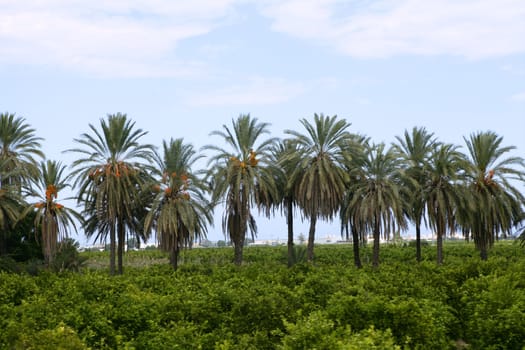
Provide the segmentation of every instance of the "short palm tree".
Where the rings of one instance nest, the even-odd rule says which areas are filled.
[[[349,187],[352,197],[348,204],[355,222],[360,230],[370,230],[373,235],[373,266],[378,268],[379,264],[380,237],[388,239],[397,228],[406,229],[406,221],[403,212],[404,204],[402,195],[400,191],[400,166],[399,159],[392,149],[385,150],[385,144],[372,145],[365,151],[366,157],[362,162],[361,168],[355,169],[355,180]]]
[[[276,198],[274,178],[269,168],[271,146],[275,142],[275,138],[263,138],[268,132],[269,123],[262,123],[248,115],[240,115],[236,120],[232,120],[231,128],[223,124],[222,130],[212,132],[210,136],[219,136],[226,145],[226,149],[216,145],[207,145],[203,149],[214,152],[207,163],[213,166],[208,175],[211,186],[212,202],[217,205],[221,200],[225,207],[222,224],[223,232],[230,238],[234,245],[234,260],[237,265],[242,264],[243,250],[248,229],[255,235],[257,230],[255,220],[251,210],[254,206],[269,216],[270,212],[271,198]]]
[[[181,248],[189,246],[193,240],[206,237],[207,225],[213,222],[211,207],[205,196],[207,188],[201,179],[192,171],[192,167],[199,157],[191,144],[185,144],[182,139],[170,140],[170,142],[163,141],[163,157],[158,159],[157,175],[160,180],[151,187],[156,194],[151,205],[151,209],[145,219],[144,228],[147,234],[154,228],[161,248],[170,253],[170,261],[173,268],[177,269],[178,258]]]
[[[435,146],[434,150],[430,158],[427,169],[428,173],[423,189],[424,196],[429,222],[429,226],[436,232],[437,240],[437,264],[441,265],[443,262],[443,239],[447,234],[455,231],[458,225],[458,221],[465,206],[469,205],[470,201],[464,189],[463,183],[466,164],[464,156],[458,149],[458,147],[450,144],[440,144]]]
[[[103,233],[99,238],[104,241],[109,233],[110,247],[110,273],[115,275],[115,255],[117,247],[118,267],[118,273],[122,273],[123,269],[122,263],[126,234],[126,228],[133,227],[136,220],[137,206],[142,205],[141,194],[141,188],[147,178],[144,174],[149,165],[154,162],[154,149],[152,145],[140,143],[140,139],[147,133],[142,130],[135,128],[135,123],[128,119],[126,115],[117,113],[100,120],[100,129],[89,123],[90,133],[85,133],[74,140],[80,147],[68,150],[81,155],[72,165],[72,175],[75,179],[75,187],[78,187],[78,201],[84,205],[84,215],[91,224],[87,226],[86,233],[91,236],[97,232]]]
[[[66,166],[58,162],[49,160],[40,162],[40,174],[34,182],[34,185],[31,190],[31,195],[39,198],[40,200],[29,206],[27,210],[36,210],[35,223],[35,227],[40,228],[41,232],[41,242],[45,261],[47,265],[51,264],[57,251],[57,243],[61,240],[68,237],[69,228],[73,228],[76,232],[76,227],[75,220],[82,222],[82,217],[74,210],[65,206],[57,201],[58,193],[69,186],[64,173]]]
[[[290,267],[295,263],[294,258],[294,210],[296,206],[296,197],[299,175],[292,179],[291,175],[298,168],[300,161],[300,155],[296,146],[289,140],[281,140],[273,145],[271,153],[271,169],[273,173],[277,191],[277,197],[272,199],[271,206],[276,209],[280,209],[281,213],[286,216],[287,230],[287,243],[288,267]]]
[[[500,234],[505,235],[511,233],[516,224],[522,220],[522,206],[525,202],[522,194],[514,184],[524,181],[525,171],[525,164],[523,158],[515,156],[506,156],[516,148],[514,146],[502,146],[503,138],[492,131],[476,133],[465,139],[468,151],[469,169],[469,186],[473,201],[474,209],[464,226],[465,234],[471,235],[477,248],[480,252],[481,259],[486,260],[488,256],[488,250]]]
[[[11,185],[16,186],[20,189],[22,185],[28,185],[31,178],[38,174],[37,162],[34,157],[43,157],[43,153],[40,149],[41,145],[40,143],[43,139],[35,135],[35,130],[26,123],[24,118],[14,116],[14,114],[4,113],[0,115],[0,160],[4,162],[2,166],[5,169],[4,176],[0,178],[0,188],[6,185]],[[7,178],[5,174],[10,174]],[[12,172],[16,169],[18,171]]]
[[[421,227],[424,216],[425,203],[422,189],[425,182],[427,174],[426,167],[435,144],[436,140],[433,133],[429,133],[424,127],[414,127],[410,133],[407,129],[402,137],[396,136],[397,143],[393,147],[403,161],[403,168],[405,173],[404,185],[411,190],[404,192],[410,196],[407,199],[407,208],[406,212],[409,219],[415,226],[416,234],[416,260],[421,262]]]
[[[339,119],[335,116],[327,116],[315,114],[313,124],[304,118],[300,121],[306,132],[302,133],[295,130],[288,130],[284,132],[291,136],[290,140],[297,148],[301,160],[291,176],[291,183],[297,183],[295,198],[305,217],[310,218],[310,224],[307,249],[307,261],[313,261],[316,223],[319,218],[331,220],[338,211],[345,194],[345,189],[348,177],[344,167],[348,155],[345,151],[351,137],[347,129],[351,125],[344,119]]]

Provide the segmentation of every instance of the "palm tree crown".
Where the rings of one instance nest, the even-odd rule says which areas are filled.
[[[11,173],[9,177],[0,177],[0,186],[9,184],[19,186],[29,183],[30,177],[34,176],[38,173],[37,162],[34,157],[43,157],[42,151],[40,150],[42,138],[35,136],[35,130],[26,123],[24,118],[14,116],[14,114],[4,113],[0,115],[0,160],[4,161],[3,167],[7,173]],[[15,168],[19,170],[14,173]]]

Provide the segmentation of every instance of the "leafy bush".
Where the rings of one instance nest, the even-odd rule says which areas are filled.
[[[525,339],[525,273],[521,272],[513,273],[504,276],[490,275],[470,280],[462,287],[462,301],[464,305],[464,310],[462,314],[465,320],[465,340],[476,348],[491,349],[521,349]]]
[[[20,268],[16,261],[12,258],[8,256],[0,256],[0,272],[9,272],[13,273],[20,272]]]
[[[481,262],[470,244],[446,244],[447,258],[443,266],[437,266],[432,258],[415,265],[413,251],[406,247],[385,247],[382,267],[357,269],[353,266],[351,246],[323,246],[316,250],[316,264],[299,264],[287,269],[285,255],[286,247],[246,247],[246,264],[240,267],[232,265],[229,248],[187,250],[179,271],[173,271],[159,251],[127,253],[129,265],[125,275],[111,277],[106,272],[107,252],[79,254],[90,257],[89,264],[78,273],[66,271],[58,274],[46,269],[34,277],[23,272],[19,274],[0,272],[0,349],[60,347],[67,343],[79,349],[184,349],[191,348],[214,349],[301,349],[306,348],[350,350],[362,349],[452,349],[461,346],[477,349],[520,349],[525,340],[525,252],[513,245],[497,244],[488,262]],[[429,255],[435,250],[431,247],[424,254]]]
[[[88,348],[82,341],[74,330],[64,324],[60,324],[55,329],[47,329],[36,332],[31,332],[23,333],[14,345],[13,349],[18,350],[36,349],[41,350],[87,350]]]
[[[287,333],[282,340],[282,346],[277,347],[282,350],[301,350],[306,349],[329,350],[334,350],[341,349],[341,345],[338,341],[338,336],[335,331],[334,322],[330,320],[320,311],[314,311],[306,317],[299,320],[296,324],[285,322],[285,325]],[[346,331],[344,335],[349,336]]]

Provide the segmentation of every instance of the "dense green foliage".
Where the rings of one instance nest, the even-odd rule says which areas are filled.
[[[497,243],[488,261],[480,261],[472,244],[447,242],[443,266],[435,265],[436,249],[431,245],[423,245],[423,262],[413,264],[415,251],[410,247],[388,245],[382,248],[382,266],[378,269],[371,269],[372,250],[366,247],[362,252],[363,269],[353,267],[352,247],[348,245],[317,246],[315,264],[297,264],[287,269],[286,247],[250,247],[245,249],[243,266],[231,265],[231,248],[197,249],[182,252],[179,270],[173,271],[167,263],[166,255],[157,251],[128,252],[125,257],[129,269],[125,275],[110,277],[107,273],[107,253],[83,253],[88,259],[88,268],[83,268],[80,273],[64,272],[58,274],[45,271],[36,276],[0,272],[0,349],[307,349],[456,349],[469,344],[471,349],[521,349],[525,341],[525,253],[519,245],[506,242]]]

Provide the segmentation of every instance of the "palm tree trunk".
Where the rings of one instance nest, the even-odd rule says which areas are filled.
[[[310,220],[310,224],[308,240],[307,249],[307,261],[309,262],[313,262],[314,254],[314,250],[315,232],[317,217],[318,216],[312,215]]]
[[[113,224],[111,225],[110,226],[110,275],[115,275],[116,271],[115,260],[116,262],[116,242],[115,225]]]
[[[174,243],[172,247],[170,253],[170,263],[173,268],[173,270],[177,270],[178,266],[179,248],[177,243]]]
[[[442,265],[443,263],[443,233],[441,231],[437,232],[437,263],[438,265]]]
[[[372,264],[375,269],[379,266],[379,260],[380,240],[380,228],[379,221],[376,217],[374,225],[373,239],[374,237],[373,248],[373,253]]]
[[[288,250],[288,267],[290,267],[294,264],[294,260],[293,257],[294,253],[293,248],[294,250],[294,244],[293,239],[294,241],[293,222],[293,204],[290,200],[287,204],[287,216],[288,240],[287,244]]]
[[[351,230],[352,232],[353,248],[354,258],[354,262],[355,266],[359,269],[362,268],[362,264],[360,259],[359,240],[359,234],[357,230],[353,224]],[[346,231],[347,237],[348,235],[348,227],[347,225]]]
[[[118,226],[118,240],[117,244],[118,244],[117,248],[118,270],[118,274],[123,274],[123,262],[124,248],[126,243],[125,240],[125,228],[121,219],[119,219]]]
[[[415,229],[416,227],[416,258],[417,262],[420,262],[421,260],[421,225],[420,221],[417,221],[416,224]]]
[[[483,246],[480,250],[480,257],[482,261],[487,261],[488,259],[488,250],[486,246],[487,245],[483,245]]]
[[[246,237],[248,222],[247,224],[249,209],[248,201],[246,196],[245,191],[241,191],[241,204],[239,222],[238,226],[239,232],[232,237],[232,241],[234,245],[234,263],[238,266],[242,265],[243,257],[243,250]]]
[[[243,259],[243,251],[244,241],[245,241],[244,237],[239,238],[235,243],[234,241],[234,261],[235,265],[239,266],[242,265]]]
[[[5,230],[0,230],[0,256],[3,256],[7,254],[7,233],[5,232],[1,232]]]

